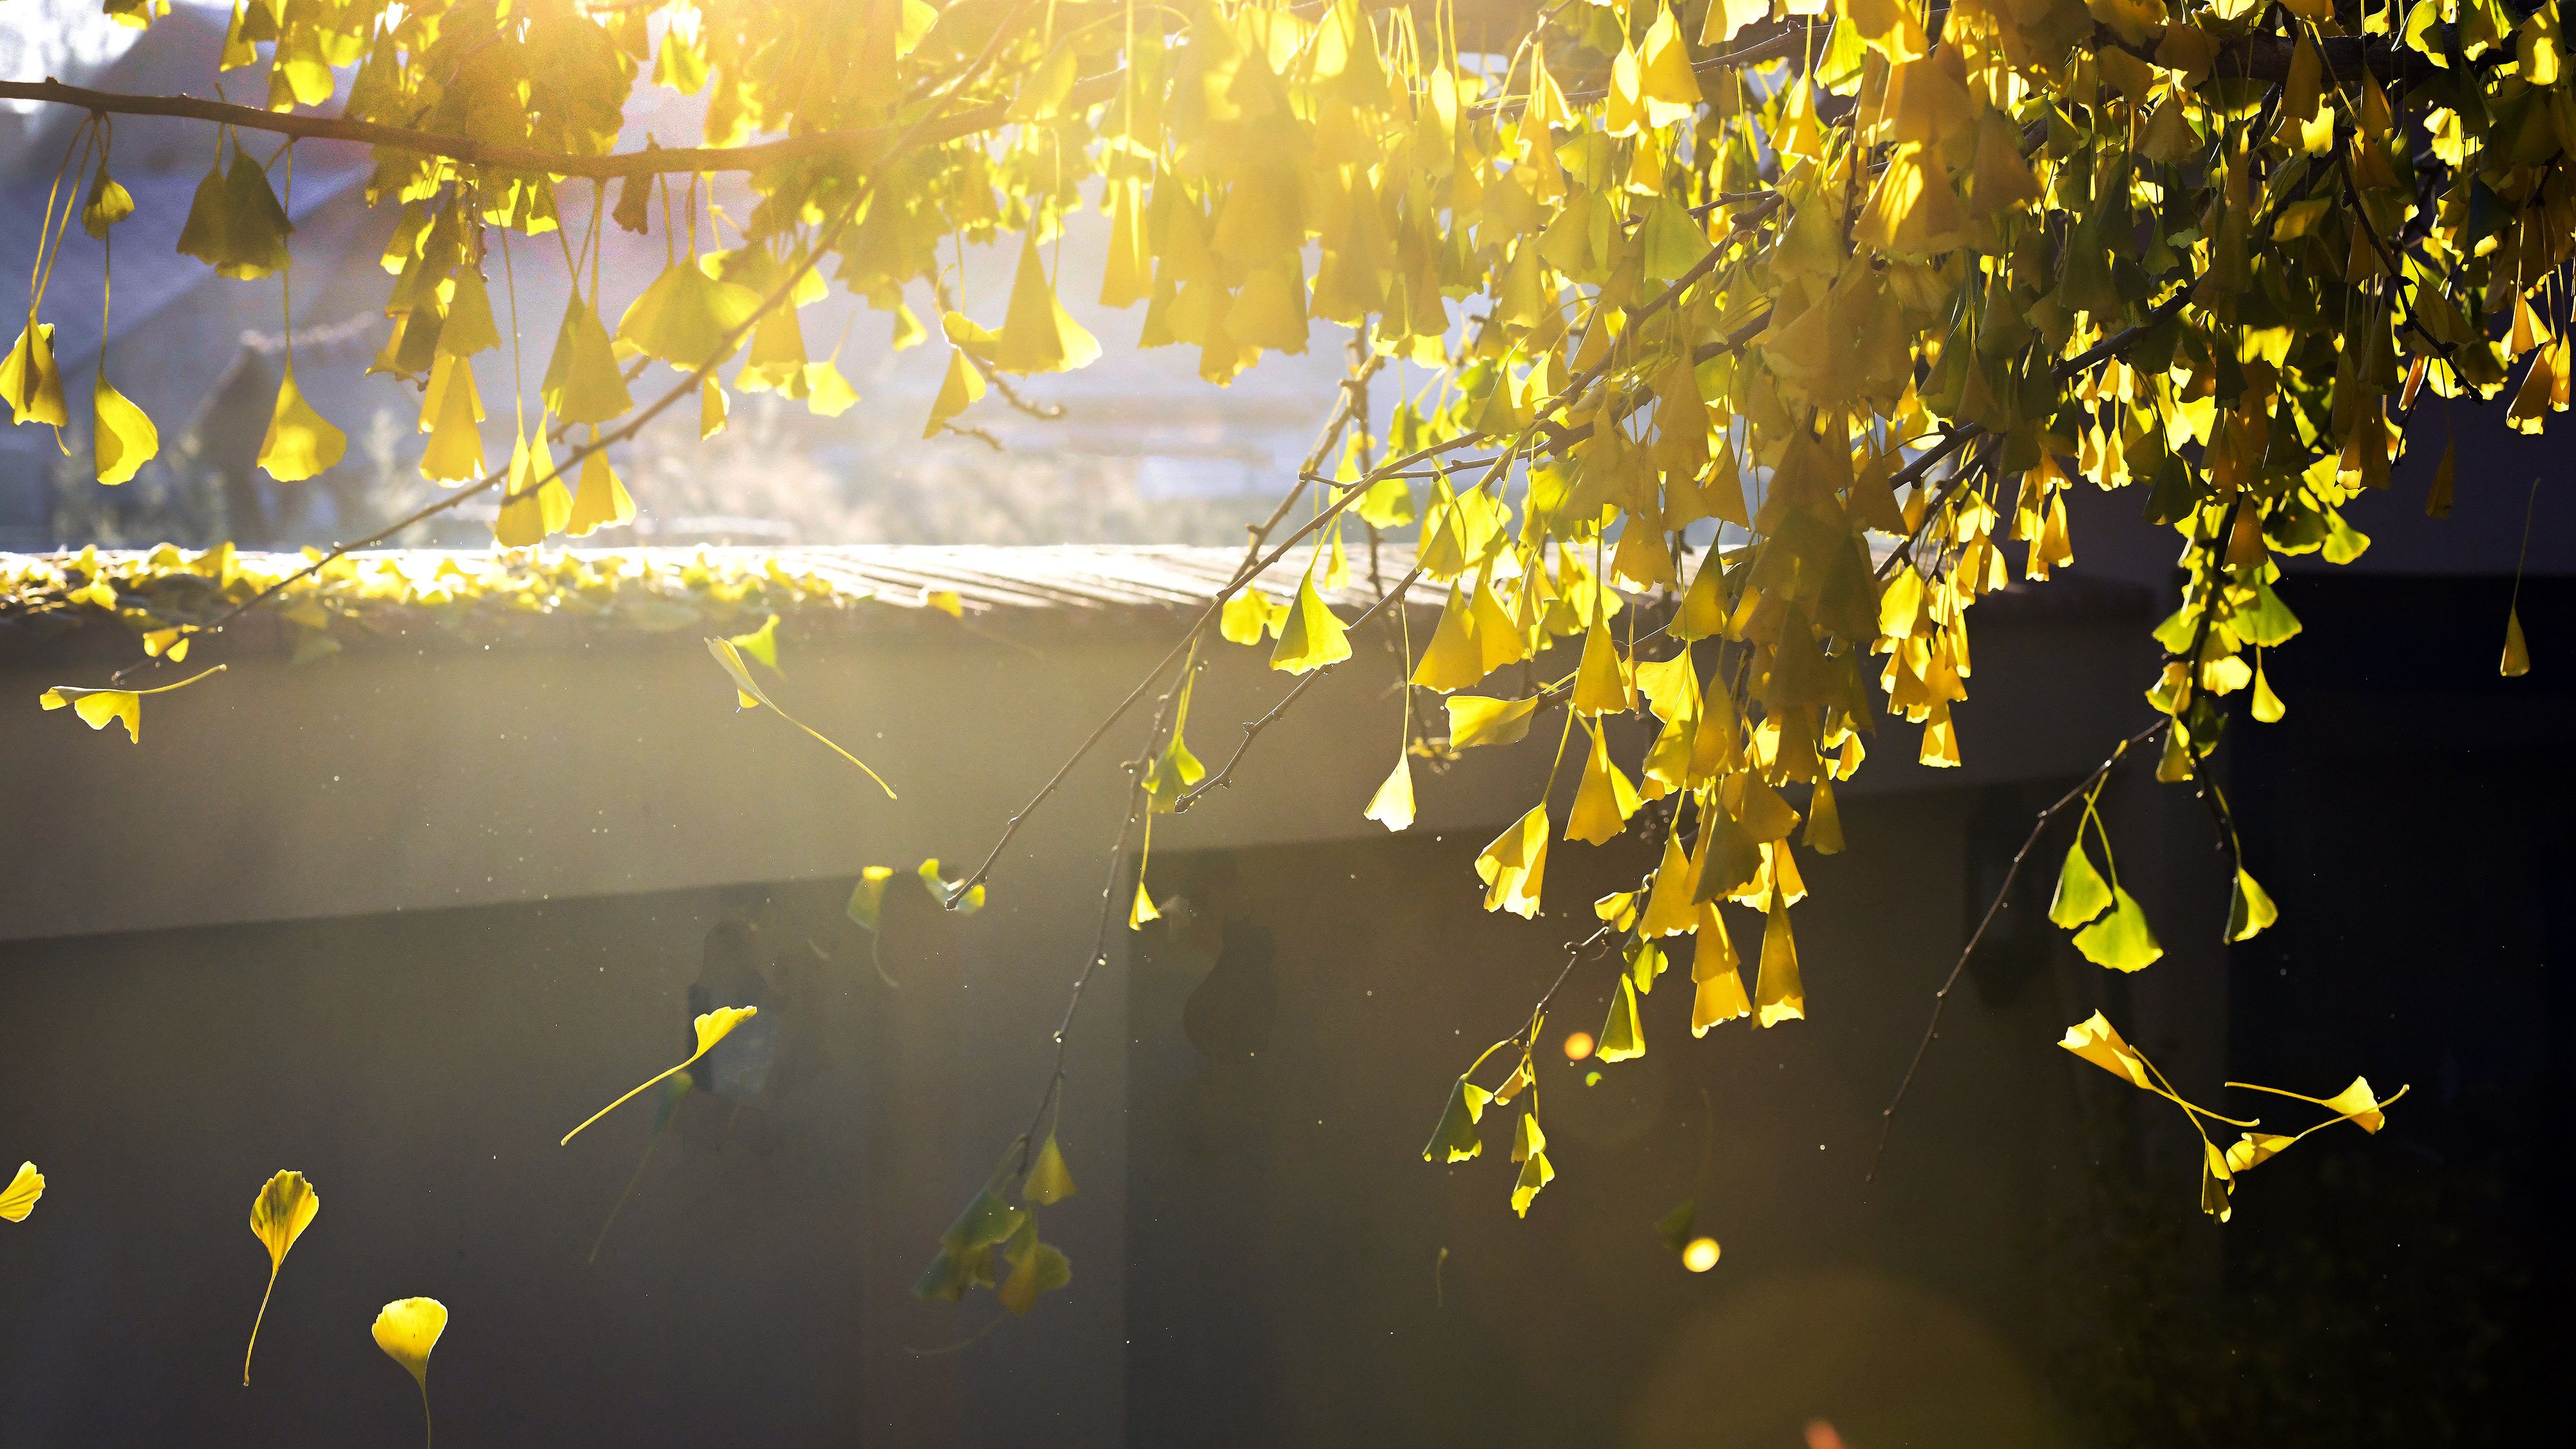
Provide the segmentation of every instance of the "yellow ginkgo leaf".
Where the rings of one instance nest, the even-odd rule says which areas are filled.
[[[2507,627],[2499,669],[2501,677],[2519,677],[2528,673],[2530,668],[2528,648],[2516,605],[2509,608]]]
[[[1031,1310],[1042,1293],[1066,1286],[1072,1280],[1069,1262],[1058,1248],[1035,1240],[1034,1219],[1027,1221],[1024,1243],[1016,1239],[1005,1249],[1005,1260],[1012,1268],[997,1288],[997,1299],[1007,1312],[1020,1317]]]
[[[144,695],[166,693],[183,688],[213,674],[224,672],[229,666],[219,665],[173,684],[145,690],[56,686],[45,691],[39,701],[44,710],[54,710],[69,706],[91,729],[103,729],[110,721],[124,724],[131,743],[139,743],[140,698]],[[168,656],[176,660],[180,651],[173,650]]]
[[[1320,598],[1311,566],[1300,586],[1270,661],[1270,668],[1300,675],[1349,658],[1351,651],[1344,626]]]
[[[25,1221],[44,1192],[47,1181],[31,1160],[23,1163],[7,1186],[0,1189],[0,1218],[13,1223]]]
[[[696,1045],[690,1056],[625,1093],[566,1134],[558,1145],[567,1145],[572,1138],[623,1103],[665,1079],[685,1069],[702,1057],[743,1021],[757,1015],[757,1007],[721,1007],[695,1017],[693,1023]]]
[[[1538,913],[1549,841],[1549,817],[1543,800],[1489,843],[1475,860],[1475,869],[1488,888],[1484,905],[1488,911],[1504,910],[1530,920]]]
[[[759,308],[762,298],[748,287],[710,277],[693,259],[670,264],[622,315],[613,346],[620,355],[644,354],[688,372],[716,364],[729,354],[738,334]]]
[[[453,485],[482,477],[486,467],[478,425],[483,413],[470,363],[459,357],[441,356],[435,365],[424,400],[424,419],[431,435],[418,464],[424,478]]]
[[[30,322],[14,343],[5,360],[0,360],[0,394],[5,394],[15,424],[38,422],[60,429],[70,421],[53,348],[54,324]]]
[[[1639,1020],[1635,988],[1630,977],[1622,974],[1616,984],[1608,1016],[1599,1036],[1595,1056],[1600,1062],[1613,1063],[1641,1057],[1646,1049]]]
[[[1598,846],[1618,836],[1641,803],[1635,787],[1609,758],[1604,736],[1597,726],[1586,725],[1592,736],[1586,766],[1566,827],[1565,838]]]
[[[894,871],[891,867],[881,866],[864,867],[845,908],[846,915],[855,923],[873,934],[881,929],[883,902]]]
[[[1100,355],[1100,344],[1065,311],[1041,265],[1034,231],[1026,234],[1005,321],[996,339],[993,362],[1005,371],[1034,374],[1067,371],[1085,367]]]
[[[543,377],[540,396],[545,410],[571,424],[597,424],[607,422],[634,406],[605,327],[595,311],[576,293],[569,300],[553,353]]]
[[[147,414],[108,382],[102,371],[94,386],[94,474],[101,485],[123,484],[158,453],[159,440],[156,426]]]
[[[2236,871],[2227,928],[2227,940],[2240,943],[2258,934],[2277,920],[2278,912],[2274,902],[2252,876],[2240,866]]]
[[[986,901],[985,887],[979,883],[959,897],[960,882],[951,882],[942,875],[939,860],[934,857],[922,861],[915,874],[933,901],[944,910],[952,910],[961,916],[972,915],[982,908]]]
[[[453,293],[445,310],[435,350],[442,355],[467,357],[500,347],[501,338],[494,321],[487,285],[477,265],[469,260],[455,268]]]
[[[447,1324],[450,1313],[440,1301],[423,1296],[389,1302],[381,1310],[370,1329],[378,1347],[414,1377],[424,1403],[425,1445],[435,1440],[426,1393],[426,1371],[429,1359]]]
[[[129,191],[108,174],[106,154],[102,151],[81,211],[81,220],[85,231],[95,239],[105,239],[110,228],[133,214],[135,204]]]
[[[2143,1089],[2154,1090],[2150,1072],[2142,1056],[2130,1047],[2102,1013],[2098,1011],[2083,1022],[2069,1028],[2061,1047]]]
[[[1538,703],[1536,696],[1507,700],[1478,696],[1455,695],[1445,701],[1450,731],[1450,745],[1455,749],[1515,743],[1526,737]]]
[[[1785,1020],[1804,1019],[1803,987],[1789,919],[1782,893],[1774,890],[1765,923],[1753,1000],[1757,1025],[1767,1028]]]
[[[1413,823],[1417,811],[1409,755],[1400,754],[1392,771],[1371,797],[1364,812],[1364,818],[1380,823],[1391,832],[1402,832]]]
[[[951,421],[984,395],[986,384],[981,372],[973,363],[963,349],[953,347],[943,383],[935,401],[923,433],[925,439],[936,437]]]
[[[859,395],[830,357],[806,364],[805,370],[806,404],[811,415],[834,419],[846,412],[860,400]]]
[[[2114,885],[2112,910],[2075,934],[2073,941],[2080,953],[2096,964],[2123,971],[2137,971],[2160,959],[2163,952],[2152,931],[2142,907],[2124,888]]]
[[[250,1228],[268,1250],[273,1267],[254,1324],[244,1364],[244,1385],[250,1382],[250,1365],[258,1332],[285,1256],[319,1212],[319,1195],[299,1171],[279,1171],[263,1187],[254,1202],[249,1219]]]
[[[1624,711],[1634,707],[1634,693],[1625,666],[1607,627],[1597,618],[1588,630],[1573,690],[1573,704],[1577,714],[1588,717]]]
[[[1039,1149],[1023,1183],[1023,1195],[1027,1201],[1042,1205],[1052,1205],[1075,1195],[1076,1189],[1055,1133],[1050,1132]]]
[[[571,510],[564,530],[569,537],[584,537],[603,527],[621,526],[631,523],[636,515],[636,506],[608,461],[604,449],[590,453],[583,461]]]
[[[735,683],[739,705],[744,708],[764,706],[859,768],[891,799],[896,798],[895,792],[872,768],[835,742],[780,708],[751,676],[735,644],[726,639],[710,638],[705,641],[711,653]]]
[[[335,466],[345,453],[346,437],[343,431],[319,415],[302,397],[291,363],[284,369],[269,428],[259,450],[258,465],[280,483],[307,480]]]
[[[1220,614],[1220,635],[1229,642],[1244,645],[1257,645],[1264,636],[1271,613],[1271,603],[1255,589],[1245,588],[1227,600]]]
[[[1411,683],[1427,688],[1445,692],[1475,686],[1485,675],[1482,651],[1474,635],[1473,608],[1464,592],[1454,583],[1432,639],[1417,664]]]

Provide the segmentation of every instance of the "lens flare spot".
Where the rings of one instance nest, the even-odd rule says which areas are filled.
[[[1579,1030],[1571,1033],[1564,1039],[1563,1050],[1566,1057],[1570,1062],[1579,1062],[1591,1056],[1595,1047],[1595,1039],[1591,1034]]]
[[[1703,1273],[1713,1268],[1720,1259],[1721,1247],[1713,1237],[1701,1236],[1688,1243],[1682,1251],[1682,1262],[1691,1273]]]

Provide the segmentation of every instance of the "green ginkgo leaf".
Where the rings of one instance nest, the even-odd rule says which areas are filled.
[[[2226,938],[2233,943],[2248,940],[2273,924],[2278,918],[2278,908],[2257,881],[2240,866],[2235,874]]]
[[[93,176],[81,213],[82,226],[94,239],[105,239],[110,228],[130,216],[136,207],[131,194],[108,173],[106,156],[102,154]]]
[[[1486,1104],[1494,1099],[1492,1094],[1461,1076],[1456,1082],[1433,1135],[1423,1152],[1424,1161],[1450,1163],[1472,1159],[1481,1153],[1482,1143],[1477,1127]]]
[[[1023,1184],[1023,1195],[1028,1201],[1042,1205],[1052,1205],[1075,1195],[1076,1188],[1055,1133],[1050,1132],[1040,1148]]]
[[[2049,921],[2063,929],[2072,929],[2090,921],[2112,903],[2112,889],[2089,859],[2080,837],[2068,850],[2048,911]]]
[[[2137,971],[2161,958],[2162,951],[2138,902],[2124,888],[2113,887],[2113,904],[2110,912],[2074,935],[2076,949],[2097,965],[2124,971]]]
[[[1639,1057],[1645,1054],[1643,1035],[1639,1022],[1635,989],[1631,977],[1624,974],[1618,978],[1608,1016],[1599,1037],[1595,1056],[1604,1063],[1614,1063]]]
[[[1678,1254],[1684,1251],[1692,1237],[1696,1214],[1696,1202],[1692,1199],[1685,1199],[1656,1222],[1654,1230],[1658,1238],[1671,1251]]]

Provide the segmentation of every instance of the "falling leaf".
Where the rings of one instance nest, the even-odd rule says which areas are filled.
[[[250,1383],[250,1365],[260,1327],[285,1256],[319,1212],[318,1194],[300,1172],[282,1170],[270,1179],[255,1198],[248,1225],[271,1257],[272,1271],[257,1314],[245,1357],[243,1383]]]
[[[31,1160],[23,1163],[7,1186],[0,1189],[0,1218],[13,1223],[25,1221],[44,1192],[47,1181]]]
[[[558,1145],[567,1145],[572,1138],[626,1101],[696,1062],[742,1022],[757,1015],[757,1007],[721,1007],[695,1017],[693,1023],[696,1045],[690,1056],[625,1093],[566,1134]]]
[[[895,792],[873,769],[836,743],[780,708],[752,678],[736,646],[728,639],[710,638],[705,641],[711,653],[734,681],[741,708],[764,706],[859,768],[883,791],[889,800],[897,798]]]
[[[939,860],[934,857],[922,862],[915,872],[933,899],[944,910],[952,910],[962,916],[971,915],[982,908],[985,902],[985,887],[980,883],[957,900],[959,883],[946,880],[941,873]]]
[[[2163,951],[2153,934],[2142,907],[2124,888],[2113,886],[2114,905],[2108,914],[2076,933],[2073,941],[2080,953],[2098,965],[2124,971],[2140,970],[2161,958]]]
[[[414,1377],[422,1398],[425,1426],[425,1445],[434,1440],[434,1425],[430,1422],[426,1385],[427,1362],[448,1323],[449,1312],[440,1301],[422,1296],[387,1303],[372,1324],[371,1333],[378,1347]]]
[[[869,866],[864,868],[847,903],[846,912],[849,919],[872,933],[879,931],[881,927],[883,901],[894,872],[891,867]]]

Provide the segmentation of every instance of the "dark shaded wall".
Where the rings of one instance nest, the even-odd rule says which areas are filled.
[[[1008,904],[965,922],[940,916],[918,889],[889,900],[883,984],[863,934],[840,918],[846,883],[815,883],[0,944],[0,982],[11,1004],[0,1054],[8,1150],[39,1162],[52,1184],[33,1216],[0,1238],[0,1443],[18,1447],[392,1443],[421,1432],[413,1387],[368,1337],[376,1309],[399,1296],[439,1297],[454,1315],[429,1369],[439,1442],[467,1445],[931,1445],[996,1441],[972,1404],[974,1361],[904,1352],[949,1343],[987,1314],[913,1303],[907,1290],[957,1203],[961,1126],[990,1070],[965,1080],[976,987],[1024,957],[995,947],[1025,931]],[[1029,1354],[1026,1418],[1066,1405],[1046,1366],[1078,1364],[1079,1299],[1114,1292],[1115,1208],[1049,1223],[1077,1264],[1076,1282],[983,1367]],[[323,1208],[283,1267],[246,1389],[238,1363],[268,1269],[246,1213],[269,1171],[306,1172]],[[573,1124],[690,1050],[689,1013],[707,1003],[760,1005],[762,1014],[706,1058],[656,1141],[657,1094],[645,1094],[560,1147]]]
[[[1613,968],[1600,958],[1578,966],[1545,1029],[1538,1094],[1558,1177],[1520,1221],[1509,1209],[1512,1108],[1487,1112],[1484,1156],[1451,1168],[1420,1160],[1452,1077],[1519,1022],[1591,922],[1590,899],[1634,881],[1646,844],[1554,845],[1545,916],[1531,924],[1479,911],[1471,862],[1483,838],[1420,836],[1291,851],[1204,852],[1158,868],[1196,913],[1186,931],[1147,939],[1130,971],[1129,1436],[1133,1445],[1790,1445],[1820,1415],[1857,1444],[2016,1446],[2065,1443],[2065,1422],[2047,1380],[2056,1315],[2049,1289],[2088,1148],[2074,1135],[2086,1067],[2053,1046],[2063,1028],[2109,998],[2105,974],[2061,952],[1957,995],[1875,1183],[1864,1181],[1882,1110],[1966,929],[1971,875],[1994,849],[1992,830],[1971,833],[1989,792],[1953,788],[1870,798],[1846,805],[1850,852],[1806,867],[1814,899],[1795,916],[1811,1019],[1760,1031],[1742,1021],[1690,1038],[1686,958],[1642,1004],[1648,1053],[1623,1064],[1566,1063],[1564,1034],[1601,1031]],[[2115,827],[2175,954],[2121,989],[2123,1022],[2143,1043],[2200,1043],[2213,1078],[2224,1019],[2201,860],[2200,821],[2149,795]],[[1652,1224],[1686,1197],[1725,1249],[1717,1270],[1694,1278],[1658,1242]],[[1759,921],[1738,909],[1730,917],[1739,951],[1758,949]],[[2187,1163],[2164,1198],[2176,1216],[2193,1212]]]
[[[2565,1108],[2576,1085],[2576,994],[2565,965],[2576,935],[2576,855],[2566,808],[2576,796],[2576,697],[2568,645],[2576,636],[2576,583],[2527,579],[2519,604],[2536,663],[2530,676],[2506,680],[2495,671],[2510,577],[2440,581],[2302,576],[2282,590],[2307,632],[2268,661],[2290,711],[2278,726],[2236,722],[2231,771],[2250,864],[2272,886],[2286,914],[2278,928],[2232,952],[2234,1074],[2325,1094],[2366,1061],[2374,1085],[2414,1087],[2379,1139],[2327,1133],[2300,1147],[2321,1160],[2245,1201],[2229,1243],[2238,1335],[2262,1338],[2267,1382],[2232,1385],[2249,1433],[2298,1424],[2292,1443],[2508,1443],[2563,1421],[2572,1396],[2562,1369],[2572,1339],[2566,1307],[2576,1286],[2567,1238],[2576,1129]]]

